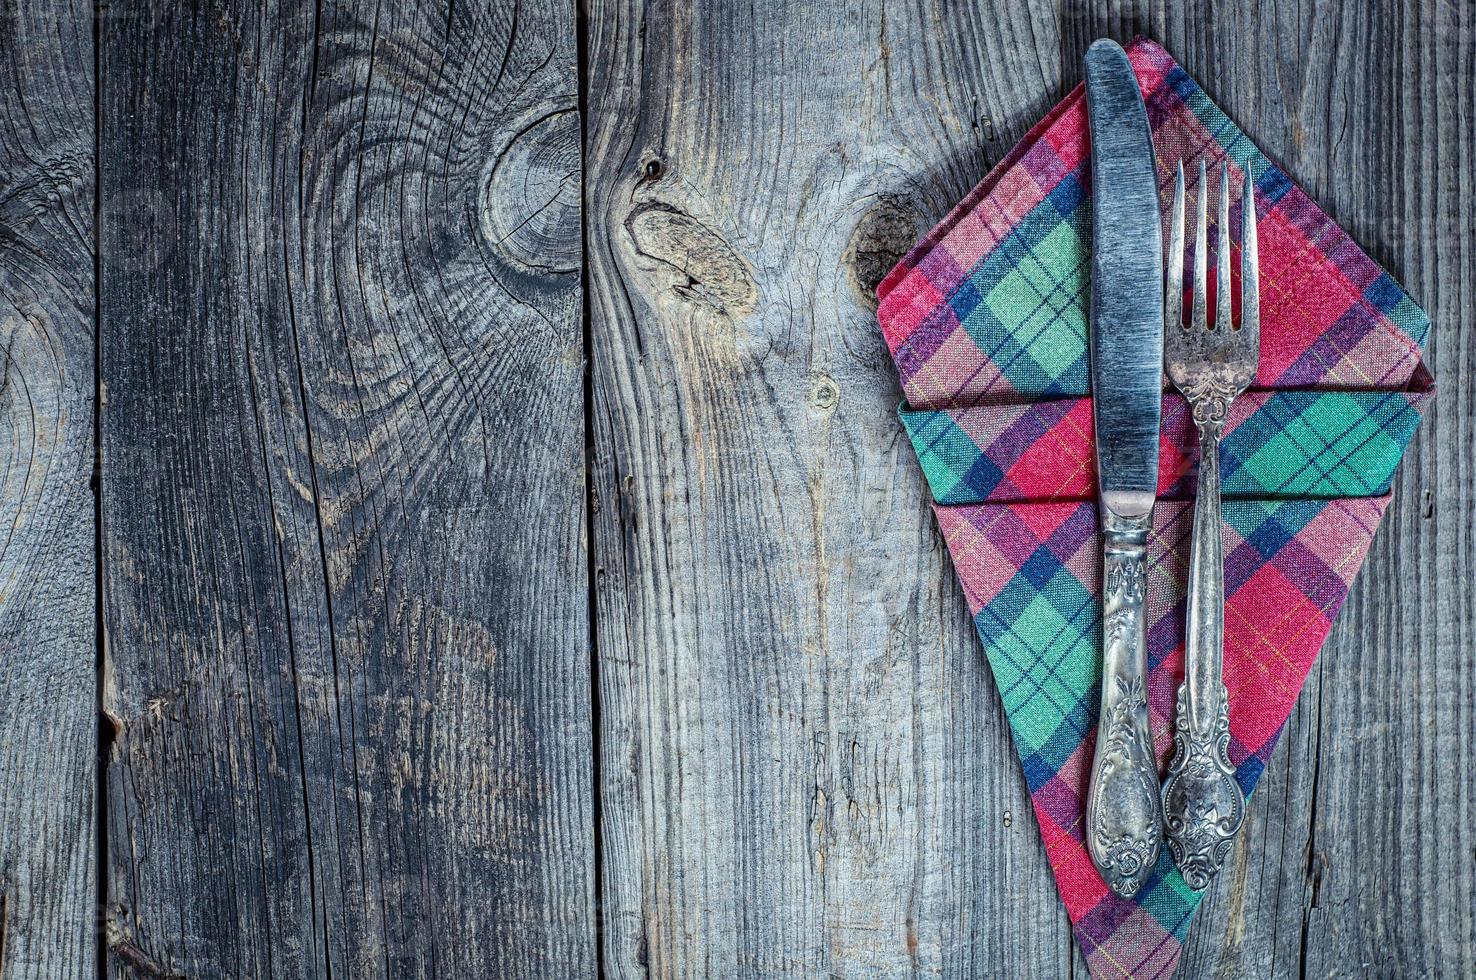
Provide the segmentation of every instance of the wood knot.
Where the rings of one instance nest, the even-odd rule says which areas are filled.
[[[916,208],[901,198],[883,197],[863,214],[851,234],[843,260],[853,285],[867,307],[874,310],[877,306],[876,291],[882,280],[913,246],[918,238],[920,220]]]
[[[834,414],[840,397],[840,390],[836,381],[829,374],[817,372],[811,376],[809,392],[809,405],[816,414],[827,418]]]
[[[7,238],[14,237],[40,217],[87,185],[87,169],[77,158],[63,157],[44,161],[33,169],[16,176],[8,184],[0,185],[0,234]]]
[[[752,312],[757,302],[757,288],[747,263],[716,231],[679,209],[663,202],[649,202],[636,207],[625,220],[624,226],[637,254],[652,263],[655,269],[669,274],[671,291],[688,302],[707,307],[728,317],[742,316]]]
[[[483,183],[480,204],[482,231],[487,241],[503,258],[534,273],[559,275],[578,271],[581,259],[581,168],[578,112],[571,108],[547,114],[523,129],[491,163]]]

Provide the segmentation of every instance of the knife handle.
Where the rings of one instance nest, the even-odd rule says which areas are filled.
[[[1221,499],[1218,461],[1220,421],[1207,419],[1199,424],[1200,464],[1192,531],[1186,618],[1186,679],[1178,691],[1174,727],[1174,751],[1162,791],[1167,841],[1188,887],[1197,891],[1206,887],[1218,872],[1243,822],[1246,803],[1228,754],[1230,738],[1227,694],[1222,677],[1224,618],[1224,592]]]
[[[1104,538],[1103,583],[1103,678],[1097,738],[1088,793],[1086,840],[1093,862],[1112,891],[1123,898],[1135,895],[1157,863],[1162,839],[1162,817],[1156,759],[1153,751],[1146,696],[1147,665],[1144,602],[1146,591],[1146,546],[1152,512],[1124,518],[1105,505],[1100,507]]]

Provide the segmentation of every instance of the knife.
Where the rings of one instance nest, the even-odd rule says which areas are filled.
[[[1098,731],[1088,793],[1086,839],[1092,860],[1113,892],[1127,898],[1137,893],[1157,862],[1162,840],[1162,814],[1147,706],[1144,599],[1146,590],[1146,547],[1156,493],[1162,381],[1163,307],[1162,248],[1155,161],[1146,111],[1135,75],[1121,46],[1105,38],[1092,44],[1085,55],[1086,95],[1090,131],[1093,217],[1090,328],[1091,375],[1103,539],[1103,674]]]

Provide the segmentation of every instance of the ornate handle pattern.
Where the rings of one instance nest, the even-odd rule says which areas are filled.
[[[1188,885],[1196,891],[1205,888],[1219,870],[1245,817],[1245,800],[1228,755],[1230,738],[1227,694],[1222,678],[1224,599],[1220,485],[1218,465],[1219,436],[1225,410],[1194,405],[1200,440],[1200,469],[1193,522],[1187,605],[1186,678],[1178,693],[1174,729],[1174,753],[1161,794],[1169,848]]]
[[[1146,576],[1146,542],[1152,514],[1122,518],[1105,505],[1101,508],[1104,536],[1103,597],[1103,673],[1100,716],[1087,802],[1087,846],[1094,863],[1113,892],[1127,898],[1137,893],[1158,860],[1162,836],[1158,779],[1146,701],[1146,630],[1144,612]]]

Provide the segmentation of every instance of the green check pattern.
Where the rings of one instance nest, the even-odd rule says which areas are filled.
[[[1403,453],[1418,426],[1429,391],[1339,391],[1275,390],[1251,392],[1232,403],[1221,452],[1223,493],[1232,497],[1330,497],[1369,496],[1386,494]],[[970,504],[988,500],[1095,499],[1094,426],[1090,398],[924,411],[900,411],[935,500],[942,504]],[[1165,498],[1193,497],[1195,433],[1186,401],[1176,393],[1164,397],[1159,495]]]

